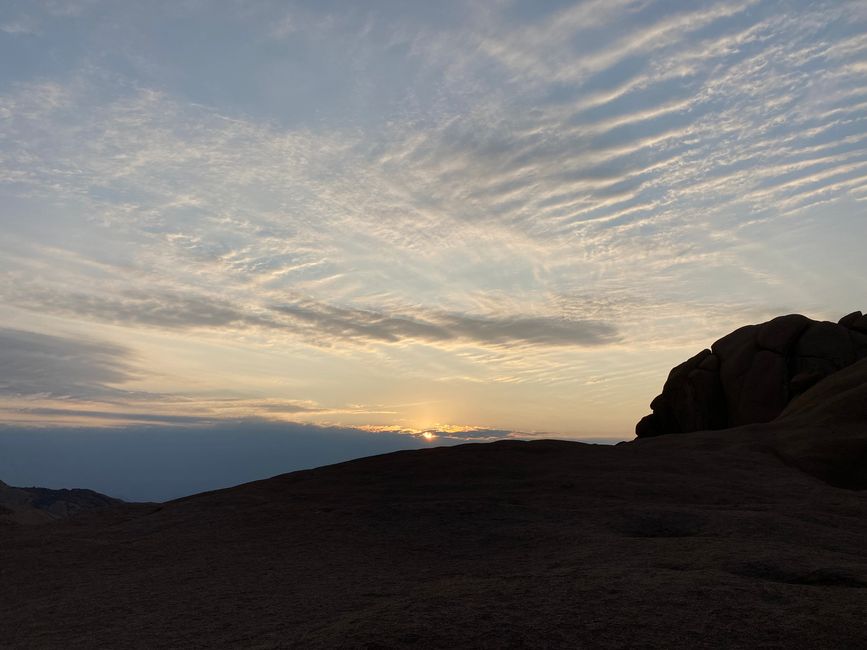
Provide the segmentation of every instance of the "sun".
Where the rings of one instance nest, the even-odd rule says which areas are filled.
[[[425,440],[430,441],[436,438],[435,434],[429,431],[423,431],[421,435]]]

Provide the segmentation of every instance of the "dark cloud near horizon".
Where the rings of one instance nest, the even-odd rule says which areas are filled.
[[[218,422],[235,422],[239,420],[221,415],[188,415],[157,413],[150,413],[131,411],[113,411],[40,407],[32,408],[23,407],[6,409],[10,412],[31,416],[41,416],[59,419],[74,417],[119,421],[135,423],[173,424],[194,426],[211,425]],[[259,411],[281,414],[318,413],[326,409],[290,404],[266,404],[256,403],[255,408]],[[268,422],[269,418],[256,418],[241,421],[260,421]]]
[[[436,440],[447,441],[451,444],[478,442],[482,443],[508,439],[538,440],[545,439],[564,439],[560,435],[553,433],[531,433],[502,429],[472,428],[462,431],[451,430],[447,431],[438,430],[434,428],[426,431],[437,436]],[[614,444],[627,438],[599,437],[583,438],[575,441],[589,444]]]
[[[256,410],[265,412],[289,414],[298,413],[319,413],[327,411],[328,409],[291,403],[269,403],[260,401],[255,403]],[[239,402],[243,400],[233,400]]]
[[[149,423],[199,425],[213,423],[217,418],[212,417],[149,413],[118,411],[95,411],[87,410],[41,407],[39,408],[17,408],[8,410],[21,414],[33,416],[42,416],[60,419],[67,417],[78,417],[122,421]]]
[[[41,395],[54,398],[96,399],[125,395],[126,392],[111,386],[135,378],[130,362],[130,350],[110,342],[62,337],[9,328],[0,328],[0,396],[30,396]]]
[[[508,438],[516,436],[516,432],[502,429],[488,429],[481,428],[477,429],[468,429],[464,431],[440,431],[433,428],[427,432],[434,434],[438,438],[458,441],[473,442],[485,442]]]

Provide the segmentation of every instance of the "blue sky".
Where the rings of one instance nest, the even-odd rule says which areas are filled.
[[[359,436],[401,430],[421,441],[496,438],[506,431],[577,438],[627,438],[672,366],[737,326],[793,311],[831,320],[862,307],[867,233],[867,2],[676,2],[616,0],[577,2],[113,2],[5,2],[0,9],[0,289],[5,310],[0,315],[0,411],[7,426],[117,428],[131,426],[222,427],[228,421],[359,428]]]

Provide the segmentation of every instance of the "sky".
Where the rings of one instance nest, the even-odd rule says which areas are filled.
[[[738,326],[793,311],[829,321],[863,307],[867,257],[867,1],[730,0],[726,2],[627,0],[281,2],[196,0],[138,3],[91,0],[4,1],[0,7],[0,434],[0,478],[48,482],[52,475],[23,447],[37,440],[111,440],[97,460],[116,462],[118,439],[180,457],[171,440],[207,447],[228,436],[234,441],[219,463],[227,473],[236,454],[255,451],[241,480],[311,464],[292,440],[318,441],[321,462],[398,448],[519,436],[625,441],[672,367]],[[100,480],[92,466],[64,480]],[[126,491],[137,496],[157,494],[139,486]],[[279,453],[268,441],[285,433]]]

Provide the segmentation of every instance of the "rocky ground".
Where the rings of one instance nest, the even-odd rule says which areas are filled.
[[[775,421],[726,430],[651,437],[610,447],[559,441],[509,441],[394,453],[292,474],[157,505],[119,505],[45,525],[0,527],[0,648],[409,647],[867,648],[867,423],[867,361],[859,361],[822,380],[792,400]]]

